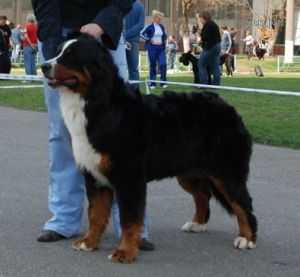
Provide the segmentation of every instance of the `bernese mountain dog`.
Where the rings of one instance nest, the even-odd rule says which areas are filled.
[[[209,201],[214,196],[228,212],[236,217],[239,227],[239,234],[234,240],[234,246],[239,249],[253,249],[256,245],[257,222],[252,207],[252,201],[246,185],[249,171],[249,165],[252,149],[252,139],[241,118],[234,108],[222,100],[218,95],[211,93],[175,93],[168,90],[159,96],[151,95],[143,95],[121,79],[109,51],[96,40],[89,36],[84,36],[65,42],[56,57],[42,65],[42,70],[50,86],[57,88],[60,94],[60,102],[63,118],[71,136],[75,160],[85,176],[88,201],[89,229],[84,237],[73,244],[74,249],[90,251],[97,248],[108,222],[114,192],[120,209],[122,236],[120,244],[110,257],[113,262],[130,263],[137,258],[146,200],[146,185],[149,181],[176,176],[183,189],[192,195],[195,203],[195,214],[191,221],[184,224],[182,230],[186,232],[204,232],[210,215]],[[113,190],[106,185],[112,184]]]

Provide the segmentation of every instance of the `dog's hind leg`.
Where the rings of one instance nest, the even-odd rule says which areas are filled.
[[[181,177],[177,177],[178,181],[182,188],[193,196],[195,207],[195,213],[192,221],[187,222],[183,225],[181,229],[185,232],[203,232],[207,230],[207,223],[209,219],[210,213],[209,203],[211,196],[211,191],[210,193],[211,185],[211,181],[208,179],[193,178]]]
[[[236,215],[239,227],[239,235],[234,241],[234,247],[240,249],[252,249],[256,247],[257,220],[253,212],[252,204],[252,200],[246,187],[246,185],[234,187],[234,191],[229,192],[224,183],[220,180],[215,178],[211,178],[213,182],[214,186],[213,192],[218,200],[223,199],[223,206],[230,212]],[[218,193],[220,197],[222,198],[218,197]]]
[[[100,240],[109,220],[112,203],[113,193],[112,189],[106,188],[97,189],[94,183],[96,181],[90,176],[86,176],[86,187],[87,195],[89,203],[88,212],[89,225],[89,229],[83,238],[78,240],[73,243],[73,248],[77,250],[90,251],[97,249]]]

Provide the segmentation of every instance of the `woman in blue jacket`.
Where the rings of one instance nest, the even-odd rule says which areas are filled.
[[[150,80],[156,80],[156,67],[158,62],[160,67],[160,71],[161,81],[166,81],[167,66],[166,57],[166,45],[167,35],[164,27],[161,23],[162,17],[163,19],[164,14],[156,10],[152,12],[153,19],[153,23],[149,25],[144,28],[141,33],[141,37],[145,40],[145,48],[148,52],[148,56],[150,65]],[[153,90],[156,86],[154,82],[151,82],[149,87]],[[166,84],[161,84],[162,88],[167,88]]]

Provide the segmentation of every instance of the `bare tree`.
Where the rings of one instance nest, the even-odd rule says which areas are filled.
[[[285,5],[286,0],[276,1],[276,6],[274,0],[265,0],[265,10],[257,14],[253,7],[252,0],[180,0],[178,5],[181,5],[182,14],[181,15],[182,19],[180,29],[180,34],[183,40],[184,52],[188,51],[190,48],[190,24],[192,20],[195,22],[195,17],[197,13],[205,7],[205,9],[213,11],[217,9],[224,9],[226,6],[231,5],[242,10],[244,10],[253,18],[257,18],[259,22],[260,26],[256,26],[263,32],[273,33],[273,37],[276,37],[279,29],[279,24],[273,24],[273,22],[284,22],[284,12],[278,13],[278,11],[282,10]],[[276,13],[273,11],[277,11]]]
[[[182,1],[178,3],[181,5],[182,14],[183,18],[183,22],[181,26],[180,31],[183,40],[183,44],[184,52],[188,52],[190,49],[190,37],[189,20],[191,16],[191,10],[195,1],[196,0],[180,0]]]

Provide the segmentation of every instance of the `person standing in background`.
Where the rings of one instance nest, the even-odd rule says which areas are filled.
[[[139,74],[139,51],[140,33],[144,27],[145,17],[145,10],[143,4],[138,0],[134,0],[133,8],[132,9],[125,19],[125,39],[127,43],[126,55],[127,59],[128,68],[129,74],[129,79],[138,81],[140,77]],[[137,87],[139,85],[134,85]]]
[[[203,12],[199,18],[203,26],[201,33],[201,41],[203,50],[200,56],[199,61],[199,76],[201,84],[208,84],[209,80],[208,73],[209,71],[213,76],[212,85],[220,85],[221,80],[220,63],[220,56],[221,48],[220,44],[221,40],[220,31],[218,25],[211,19],[211,15],[207,12]]]
[[[21,25],[18,24],[18,25],[13,28],[12,31],[11,41],[12,47],[12,54],[11,59],[12,63],[17,63],[19,56],[21,48],[22,42],[22,30]]]
[[[11,31],[8,25],[7,24],[7,17],[5,16],[0,16],[0,73],[2,73],[9,74],[11,69],[10,50],[10,43]]]
[[[156,80],[157,68],[157,63],[159,64],[160,70],[161,81],[166,81],[167,68],[166,55],[166,45],[167,35],[164,27],[161,23],[164,14],[157,10],[153,10],[152,15],[152,19],[153,17],[152,23],[144,28],[141,33],[141,37],[145,40],[145,47],[148,52],[148,57],[150,65],[150,80]],[[151,82],[150,85],[150,89],[155,89],[157,83]],[[165,84],[161,84],[162,89],[168,86]]]
[[[176,57],[177,49],[177,43],[175,37],[176,36],[169,36],[168,45],[167,43],[168,57],[168,63],[169,69],[174,70],[175,68]]]
[[[249,60],[250,60],[250,59],[253,55],[254,38],[253,37],[251,33],[249,32],[251,31],[248,31],[246,32],[246,36],[243,40],[245,44],[245,51]]]
[[[237,50],[236,47],[237,47],[236,43],[237,31],[234,27],[231,27],[230,29],[230,33],[229,31],[231,38],[232,44],[230,52],[233,55],[235,55]]]
[[[230,33],[232,44],[230,51],[230,54],[234,57],[231,60],[231,65],[234,73],[236,71],[235,56],[237,52],[237,45],[236,43],[237,31],[233,26],[230,30]]]
[[[225,64],[232,66],[234,58],[231,54],[230,51],[232,47],[232,41],[230,33],[227,26],[222,26],[222,31],[221,50],[221,58],[224,58]],[[223,73],[223,65],[220,66],[221,74]],[[232,70],[234,70],[233,67]]]
[[[28,15],[26,21],[26,23],[24,33],[23,47],[24,59],[25,71],[27,75],[36,75],[37,73],[36,66],[37,44],[38,41],[37,36],[37,26],[34,15]]]
[[[228,30],[228,28],[227,26],[223,26],[222,29],[222,35],[221,46],[221,50],[222,54],[229,54],[232,47],[232,41],[231,36]]]

